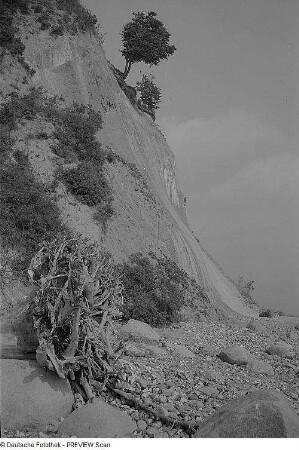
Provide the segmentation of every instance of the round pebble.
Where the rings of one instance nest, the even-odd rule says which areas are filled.
[[[138,420],[137,424],[138,430],[144,430],[146,429],[148,425],[147,424],[144,420]]]

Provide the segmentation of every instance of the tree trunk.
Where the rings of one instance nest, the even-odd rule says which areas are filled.
[[[128,60],[126,60],[126,64],[123,75],[123,79],[126,79],[130,71],[132,64],[132,62]]]

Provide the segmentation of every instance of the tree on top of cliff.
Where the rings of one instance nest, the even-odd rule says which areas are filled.
[[[166,59],[175,52],[176,48],[175,46],[170,44],[169,40],[171,36],[161,21],[156,18],[157,12],[151,11],[147,13],[143,12],[134,12],[132,21],[125,24],[121,34],[122,38],[123,48],[121,51],[126,60],[126,64],[123,76],[125,80],[129,72],[133,63],[144,61],[143,62],[150,65],[157,65],[161,60]]]

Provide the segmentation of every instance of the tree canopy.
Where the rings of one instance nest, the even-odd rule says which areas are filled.
[[[126,65],[124,73],[124,78],[126,78],[130,70],[133,63],[139,62],[143,62],[150,65],[158,65],[161,60],[166,59],[175,52],[176,47],[168,42],[171,36],[161,21],[156,18],[157,13],[153,11],[147,12],[134,12],[132,21],[125,24],[121,33],[123,46],[121,52],[126,60]]]

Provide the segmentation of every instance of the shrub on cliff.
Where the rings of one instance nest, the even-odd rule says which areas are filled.
[[[153,75],[147,75],[143,74],[141,81],[137,81],[136,88],[137,92],[139,92],[141,101],[143,106],[144,104],[151,114],[155,115],[155,110],[157,110],[159,106],[158,105],[161,101],[161,90],[157,87],[155,83],[155,79]]]
[[[119,265],[119,269],[124,286],[124,303],[122,311],[126,320],[130,318],[143,321],[153,326],[161,326],[180,320],[180,309],[184,302],[185,296],[185,291],[188,287],[189,278],[187,274],[177,266],[175,262],[165,257],[159,258],[151,252],[148,257],[138,253],[131,256],[128,261]]]
[[[109,186],[99,167],[94,165],[92,162],[81,162],[78,166],[64,172],[62,176],[71,193],[78,198],[80,202],[91,207],[97,207],[98,212],[97,217],[99,219],[102,211],[102,220],[104,221],[109,219],[113,213],[113,208],[107,208],[108,203],[110,205],[112,201],[112,194]]]
[[[254,284],[255,282],[254,281],[250,279],[246,280],[243,276],[239,276],[238,282],[237,285],[239,291],[243,297],[245,301],[246,304],[250,307],[258,308],[258,304],[256,302],[253,297],[254,290],[255,288]]]
[[[64,230],[61,220],[58,207],[52,202],[43,185],[36,181],[30,169],[27,158],[23,155],[19,154],[14,154],[14,161],[7,161],[2,165],[0,173],[0,201],[1,205],[0,214],[0,223],[1,245],[5,248],[17,250],[17,255],[13,263],[13,268],[19,271],[25,271],[33,255],[38,249],[39,243],[45,240],[53,239],[58,232]]]
[[[260,317],[272,318],[275,314],[275,312],[274,311],[270,309],[267,309],[262,311],[259,314]]]
[[[86,7],[82,6],[79,0],[56,0],[58,8],[65,12],[64,19],[65,22],[69,16],[75,16],[75,23],[80,31],[85,32],[89,30],[94,30],[97,23],[97,19],[95,15],[90,12]]]
[[[101,116],[90,107],[74,104],[69,107],[65,106],[63,99],[56,97],[49,97],[39,88],[32,88],[25,95],[21,96],[17,93],[11,94],[9,100],[0,107],[0,154],[1,170],[0,175],[1,191],[0,195],[1,207],[1,223],[0,227],[1,241],[3,248],[16,250],[17,259],[13,263],[15,269],[22,270],[26,269],[33,253],[37,251],[39,245],[42,241],[52,239],[58,231],[62,231],[64,227],[60,219],[58,207],[53,203],[44,186],[37,182],[30,168],[27,156],[15,151],[11,132],[23,121],[41,118],[53,126],[49,136],[41,130],[32,137],[43,139],[48,136],[57,139],[51,149],[66,162],[67,157],[71,151],[79,162],[78,167],[64,174],[65,182],[70,189],[83,203],[96,207],[95,218],[105,227],[113,212],[112,205],[113,197],[103,171],[103,166],[106,156],[95,136],[102,123]]]
[[[69,107],[62,109],[57,108],[50,116],[55,125],[54,137],[57,139],[57,143],[52,146],[52,150],[59,156],[63,158],[68,154],[70,150],[75,153],[80,161],[95,161],[99,166],[104,163],[106,154],[102,149],[100,144],[96,139],[95,135],[102,124],[101,114],[96,112],[89,106],[80,105],[75,103]]]
[[[17,12],[26,13],[28,12],[28,1],[24,0],[1,0],[0,5],[0,44],[3,49],[10,52],[13,55],[21,55],[25,47],[22,43],[20,39],[16,36],[17,28],[13,24],[13,19]]]
[[[0,224],[1,244],[5,250],[10,249],[15,250],[15,260],[10,262],[16,270],[25,270],[33,254],[37,251],[39,243],[46,239],[52,239],[56,233],[64,229],[60,217],[58,207],[53,203],[44,186],[36,181],[30,167],[27,156],[14,150],[14,143],[11,133],[23,119],[32,119],[41,111],[40,94],[39,90],[32,89],[27,95],[20,97],[16,94],[11,95],[11,99],[0,107],[0,126],[1,130],[0,147],[1,162],[0,181],[0,202],[1,206],[0,213]]]
[[[22,55],[25,48],[25,46],[17,35],[18,29],[16,18],[18,14],[27,14],[29,11],[29,0],[1,0],[0,3],[0,63],[2,58],[7,52],[16,57],[18,61],[31,77],[35,72],[25,61]]]
[[[13,130],[18,122],[22,119],[28,120],[32,120],[38,113],[42,112],[41,107],[41,89],[31,88],[27,94],[21,96],[17,93],[11,93],[9,101],[1,105],[0,114],[0,123],[6,126],[9,130]],[[48,108],[44,110],[48,112]]]
[[[89,106],[80,105],[75,103],[66,108],[62,99],[57,97],[49,97],[45,96],[41,88],[32,88],[24,95],[20,97],[18,93],[11,94],[9,101],[1,106],[0,113],[0,124],[5,125],[10,130],[14,129],[17,122],[24,119],[31,120],[39,115],[54,125],[53,137],[56,139],[56,143],[52,145],[52,151],[62,158],[66,157],[70,151],[76,154],[79,161],[93,161],[102,166],[106,157],[106,152],[103,151],[100,144],[96,139],[95,134],[102,125],[102,121],[100,113],[96,112]]]
[[[77,104],[73,104],[71,107],[58,111],[54,119],[55,123],[55,127],[54,136],[57,141],[52,147],[53,152],[67,161],[71,154],[79,163],[76,167],[62,173],[62,178],[73,195],[77,197],[79,201],[91,207],[95,207],[96,211],[94,217],[96,221],[100,222],[104,230],[107,228],[107,222],[113,214],[113,209],[112,205],[113,199],[112,193],[107,180],[103,171],[103,165],[106,160],[107,154],[102,148],[95,135],[102,123],[101,115],[92,110],[92,108]]]
[[[37,16],[37,20],[40,24],[42,30],[50,29],[50,33],[54,36],[62,35],[67,32],[74,34],[78,31],[85,32],[90,31],[95,32],[97,22],[97,18],[85,7],[77,0],[28,0],[34,12]]]

